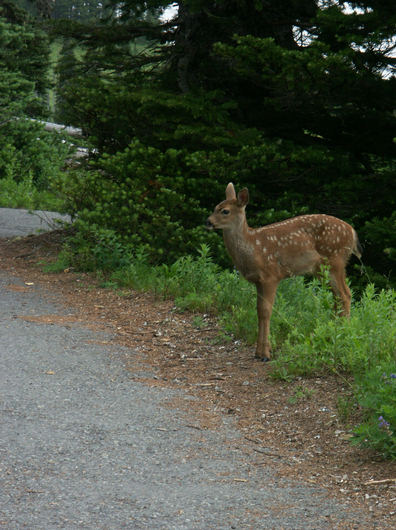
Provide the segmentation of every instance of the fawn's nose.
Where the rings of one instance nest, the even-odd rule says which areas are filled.
[[[212,230],[214,227],[213,223],[210,220],[210,218],[207,218],[206,223],[206,227],[208,230]]]

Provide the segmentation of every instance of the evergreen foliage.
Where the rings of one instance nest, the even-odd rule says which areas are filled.
[[[36,28],[25,19],[18,22],[11,22],[2,17],[5,11],[0,6],[0,104],[1,122],[4,123],[11,119],[27,114],[36,117],[42,116],[45,111],[45,95],[49,85],[47,76],[48,64],[48,39],[45,33]]]
[[[178,3],[178,14],[173,21],[163,21],[158,17],[170,3],[157,1],[143,2],[128,0],[121,4],[110,0],[105,18],[95,25],[79,23],[62,24],[59,29],[70,45],[76,44],[83,53],[67,55],[67,72],[60,85],[58,115],[63,121],[83,127],[101,154],[111,155],[96,162],[95,181],[119,174],[116,163],[140,142],[148,158],[153,147],[162,156],[176,148],[180,165],[173,171],[142,177],[144,166],[131,168],[115,180],[129,179],[152,198],[149,180],[178,197],[168,204],[175,209],[164,214],[164,231],[174,229],[165,219],[172,218],[182,228],[202,224],[206,212],[222,197],[224,185],[231,180],[252,190],[253,204],[249,213],[252,225],[269,219],[273,210],[280,211],[286,216],[306,211],[335,214],[352,223],[359,231],[365,250],[365,263],[375,271],[374,278],[379,283],[395,282],[393,269],[396,235],[391,226],[395,204],[395,170],[393,154],[396,129],[393,111],[396,82],[393,74],[392,38],[395,16],[386,1],[355,1],[353,11],[346,11],[340,3],[308,0],[297,2],[270,2],[190,0]],[[135,211],[142,239],[148,244],[156,240],[157,226],[146,222]],[[123,224],[118,199],[106,222],[106,226],[117,231]],[[190,209],[188,224],[181,205],[198,200],[197,207]],[[188,235],[190,249],[200,244],[201,235],[193,239]],[[112,201],[102,199],[109,208]],[[179,255],[187,249],[181,244]],[[132,240],[137,231],[130,229]]]
[[[47,112],[47,91],[49,87],[48,71],[49,65],[49,39],[45,32],[34,24],[27,14],[6,1],[0,8],[0,186],[0,200],[2,206],[38,207],[38,201],[43,201],[41,207],[52,205],[46,192],[52,179],[56,177],[71,149],[60,135],[46,133],[39,122],[29,118],[44,118]]]

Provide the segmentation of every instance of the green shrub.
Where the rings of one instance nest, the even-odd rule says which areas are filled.
[[[75,224],[78,228],[73,236],[68,239],[61,256],[62,261],[67,261],[70,266],[78,270],[93,271],[100,271],[109,272],[126,266],[131,260],[131,251],[122,243],[121,238],[113,231],[93,225],[89,227],[77,220]]]
[[[60,212],[64,211],[64,204],[62,200],[48,190],[38,190],[34,184],[32,177],[26,177],[18,182],[10,176],[0,179],[0,207],[7,208],[18,208],[46,210]]]
[[[330,211],[355,225],[361,233],[366,267],[374,266],[373,280],[381,287],[393,284],[392,261],[394,257],[394,220],[392,215],[362,227],[371,213],[364,213],[356,202],[355,178],[350,178],[356,168],[348,163],[349,157],[333,158],[331,152],[321,146],[297,146],[290,141],[267,139],[253,132],[246,143],[228,151],[213,147],[209,150],[191,151],[186,148],[154,147],[135,139],[122,151],[111,154],[103,154],[84,168],[57,175],[51,182],[51,188],[64,199],[69,212],[76,215],[87,224],[112,230],[120,236],[123,242],[136,248],[142,245],[147,248],[151,263],[174,263],[180,256],[195,255],[203,242],[210,245],[216,262],[227,267],[230,263],[220,233],[206,233],[203,227],[207,216],[224,197],[224,191],[228,181],[234,181],[237,187],[249,186],[252,200],[248,210],[249,224],[254,227],[274,222],[299,214],[326,210],[327,206],[316,202],[317,197],[348,197],[349,210],[338,204]],[[367,283],[367,275],[361,275],[358,267],[351,273],[362,291]],[[285,191],[285,187],[292,181],[304,178],[298,189]],[[318,184],[323,174],[328,174],[329,184],[322,186]],[[337,182],[333,181],[333,174],[338,174]],[[389,277],[382,276],[385,270]]]
[[[104,156],[98,163],[99,170],[83,172],[78,171],[58,180],[57,189],[74,211],[78,213],[81,229],[94,231],[99,227],[114,232],[126,246],[137,248],[144,246],[152,263],[173,263],[181,255],[194,253],[208,236],[203,228],[206,217],[206,213],[195,198],[191,197],[188,192],[188,178],[182,177],[183,153],[173,150],[162,153],[156,149],[143,146],[136,140],[124,152],[109,156]]]
[[[0,132],[0,205],[4,207],[19,207],[65,211],[62,199],[51,190],[52,182],[60,176],[66,161],[74,149],[64,136],[57,133],[47,133],[41,124],[23,119],[19,119],[2,125]]]
[[[157,272],[156,267],[149,266],[148,254],[145,248],[142,246],[134,250],[134,253],[128,265],[111,273],[111,281],[121,288],[131,288],[137,290],[155,290],[155,287],[157,279]]]
[[[0,180],[0,206],[6,208],[21,208],[34,209],[36,202],[35,197],[38,192],[32,182],[32,178],[27,177],[20,182],[16,182],[11,176],[8,176]]]
[[[355,434],[354,443],[373,448],[387,458],[396,459],[396,362],[394,357],[393,362],[384,363],[378,366],[371,367],[367,372],[356,379],[356,389],[355,391],[359,405],[363,408],[364,416],[364,420],[355,430]]]
[[[314,298],[310,295],[315,287],[314,283],[307,288],[308,300],[312,301],[312,309],[320,298],[325,298],[322,311],[318,316],[309,318],[309,312],[301,311],[295,304],[294,298],[291,306],[296,313],[295,329],[288,334],[282,345],[281,353],[274,362],[274,374],[281,366],[283,371],[286,366],[288,374],[301,375],[320,373],[325,373],[329,370],[335,372],[362,373],[376,363],[391,360],[395,354],[396,330],[396,293],[391,290],[376,293],[373,285],[369,285],[366,289],[361,300],[353,304],[350,319],[333,317],[325,302],[330,303],[326,291],[319,290]],[[279,319],[275,313],[273,332]]]

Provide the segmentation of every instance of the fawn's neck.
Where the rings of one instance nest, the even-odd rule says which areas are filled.
[[[244,275],[248,272],[254,261],[254,247],[250,239],[249,232],[248,234],[249,228],[244,217],[240,222],[227,229],[223,229],[223,236],[226,248],[238,270]]]

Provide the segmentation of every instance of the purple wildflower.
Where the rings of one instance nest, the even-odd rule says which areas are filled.
[[[379,428],[384,429],[385,429],[389,428],[390,424],[390,423],[386,421],[383,417],[384,416],[379,416],[378,420],[379,422]]]

